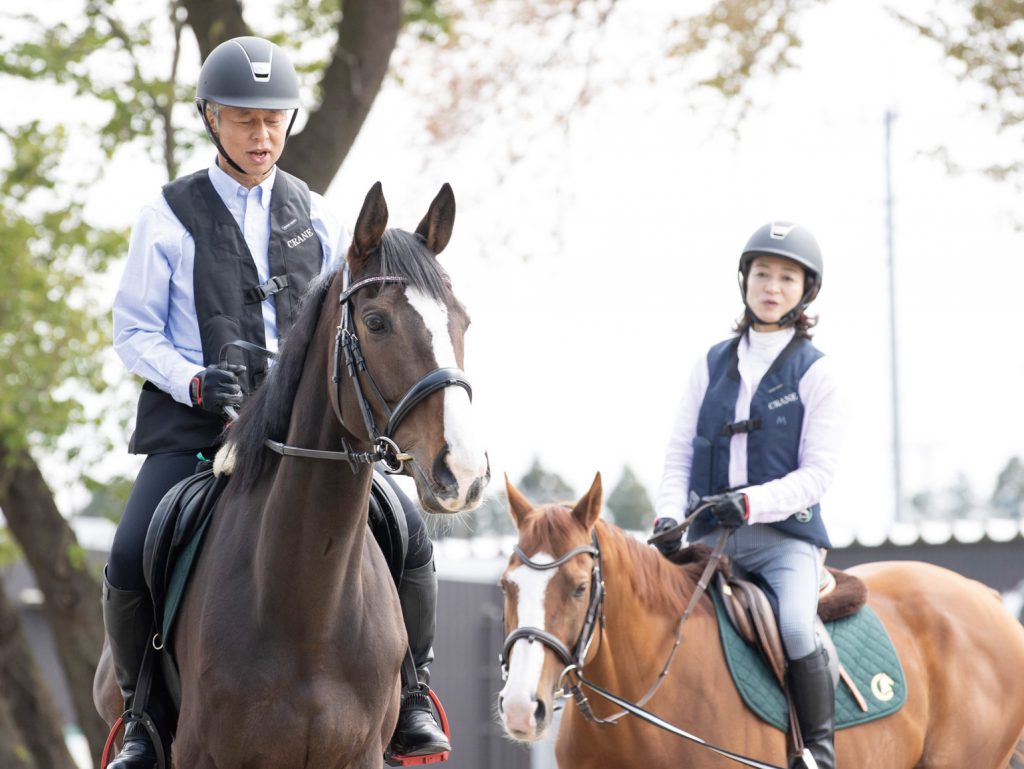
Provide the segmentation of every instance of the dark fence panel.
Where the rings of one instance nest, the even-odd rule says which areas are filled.
[[[887,543],[870,547],[859,545],[835,549],[829,552],[827,564],[837,568],[845,568],[860,563],[893,560],[919,560],[948,568],[970,578],[978,580],[1001,592],[1005,592],[1016,588],[1024,579],[1024,539],[1018,537],[1008,542],[996,542],[987,539],[968,544],[952,540],[939,544],[928,544],[920,542],[904,546]]]
[[[501,595],[493,580],[478,583],[443,579],[440,584],[435,659],[432,669],[431,684],[444,703],[449,718],[454,751],[443,769],[530,769],[530,753],[525,747],[512,743],[504,735],[495,717],[496,695],[503,686],[497,659],[503,640]]]

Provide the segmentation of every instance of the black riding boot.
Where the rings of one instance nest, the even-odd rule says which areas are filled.
[[[437,594],[437,581],[432,559],[428,564],[404,572],[399,590],[399,596],[410,647],[416,667],[418,682],[404,682],[400,714],[391,746],[394,754],[406,756],[424,756],[450,751],[450,743],[435,718],[425,686],[429,683],[429,664],[434,660],[432,647],[435,629]],[[412,683],[425,685],[413,691]]]
[[[797,718],[805,745],[816,762],[818,769],[835,769],[834,731],[835,695],[833,682],[826,649],[820,648],[808,656],[789,662],[789,677]],[[791,769],[803,769],[804,762],[798,759],[791,765]]]
[[[152,609],[147,591],[130,591],[117,589],[111,585],[104,575],[103,598],[103,618],[110,647],[116,680],[124,698],[126,712],[132,708],[135,690],[152,624]],[[107,769],[153,769],[157,762],[156,752],[146,729],[138,720],[126,720],[124,746],[116,758],[109,763]]]

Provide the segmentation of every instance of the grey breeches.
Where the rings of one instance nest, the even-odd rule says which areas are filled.
[[[725,552],[732,560],[738,576],[745,576],[744,572],[757,575],[772,588],[778,600],[779,628],[788,659],[800,659],[814,652],[817,646],[814,629],[817,606],[820,562],[818,547],[805,541],[789,537],[764,524],[755,524],[736,529],[728,542]],[[718,542],[720,528],[699,540],[704,544],[713,546]]]

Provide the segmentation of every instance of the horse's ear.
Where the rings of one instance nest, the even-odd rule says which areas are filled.
[[[511,482],[505,473],[505,482],[509,508],[509,514],[518,529],[527,516],[532,512],[533,508],[522,494]]]
[[[416,229],[416,234],[423,238],[426,246],[432,253],[436,255],[442,252],[449,242],[453,228],[456,208],[454,194],[449,184],[445,183],[431,204],[427,213]]]
[[[603,494],[601,476],[598,471],[588,492],[578,501],[571,513],[583,527],[589,531],[595,524],[601,512]]]
[[[350,270],[354,273],[358,273],[368,257],[379,245],[388,221],[388,211],[382,190],[382,184],[378,181],[371,188],[367,194],[356,222],[354,233],[348,256]]]

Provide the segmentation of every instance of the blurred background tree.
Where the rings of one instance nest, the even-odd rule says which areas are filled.
[[[653,506],[646,489],[629,466],[625,466],[617,483],[606,497],[605,506],[610,512],[615,523],[624,529],[636,531],[647,531],[653,526],[654,514]]]

